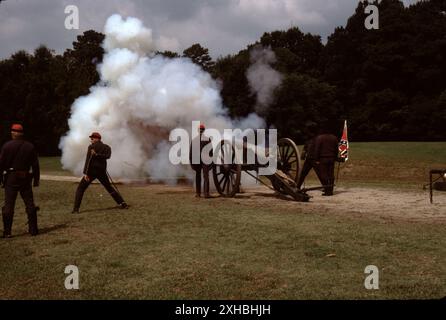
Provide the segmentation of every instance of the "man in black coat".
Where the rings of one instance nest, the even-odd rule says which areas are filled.
[[[72,213],[79,213],[80,206],[82,201],[83,195],[88,186],[97,178],[106,189],[115,201],[121,208],[126,209],[129,207],[117,190],[112,186],[108,177],[106,169],[107,169],[107,161],[111,156],[111,148],[102,142],[100,133],[94,132],[90,135],[91,143],[88,149],[86,159],[83,171],[84,175],[78,186],[75,197],[74,207]]]
[[[329,129],[322,129],[320,134],[316,137],[315,142],[315,164],[317,165],[320,178],[321,182],[324,187],[324,196],[332,196],[334,187],[334,178],[335,162],[337,158],[338,154],[338,144],[339,142],[337,137],[331,133]]]
[[[33,196],[32,185],[35,187],[39,186],[40,176],[40,171],[37,153],[33,145],[29,142],[23,139],[23,127],[19,124],[14,124],[11,129],[12,140],[4,144],[0,153],[0,171],[5,191],[5,202],[2,211],[3,224],[4,228],[2,237],[7,238],[11,237],[11,231],[13,222],[15,203],[19,192],[25,204],[28,221],[28,225],[29,233],[33,236],[38,235],[37,216],[37,212],[39,208],[35,206]],[[29,172],[32,168],[32,173]],[[3,172],[5,174],[3,179]]]
[[[199,141],[192,141],[190,149],[190,153],[189,156],[191,165],[196,174],[196,197],[201,197],[201,177],[203,172],[203,184],[204,198],[211,198],[209,191],[209,173],[212,166],[204,163],[201,157],[201,153],[204,147],[211,142],[209,138],[203,135],[205,128],[204,124],[200,124],[199,129],[199,136],[195,139],[199,139]],[[195,143],[200,146],[200,153],[199,157],[200,161],[199,163],[193,163],[192,158],[193,160],[192,151],[192,145]]]

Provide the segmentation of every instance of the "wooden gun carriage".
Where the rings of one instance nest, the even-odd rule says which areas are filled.
[[[277,146],[277,169],[274,173],[263,176],[259,176],[259,169],[268,167],[268,164],[260,164],[257,158],[258,154],[255,152],[255,162],[250,164],[246,162],[246,146],[244,146],[243,161],[239,161],[239,163],[235,163],[234,159],[235,155],[234,148],[228,141],[222,140],[218,147],[220,150],[219,156],[221,161],[213,166],[213,177],[216,189],[223,197],[233,197],[240,191],[241,175],[243,171],[259,182],[276,191],[283,195],[290,196],[295,200],[305,202],[311,198],[306,192],[308,190],[302,190],[297,187],[297,179],[298,181],[301,166],[300,153],[295,143],[290,138],[283,138],[278,141]],[[232,158],[230,163],[224,163],[224,157],[225,153],[230,152],[232,147]],[[261,177],[268,178],[263,180]]]

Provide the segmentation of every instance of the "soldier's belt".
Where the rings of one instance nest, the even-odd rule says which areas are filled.
[[[8,168],[8,173],[11,173],[20,178],[25,178],[29,176],[31,174],[27,171],[21,170],[16,170],[12,168],[10,168],[9,170]]]

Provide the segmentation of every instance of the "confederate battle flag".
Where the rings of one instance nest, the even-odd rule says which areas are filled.
[[[342,136],[338,146],[339,156],[339,158],[338,156],[340,162],[346,162],[348,159],[348,155],[349,147],[347,131],[347,120],[345,120],[344,125]]]

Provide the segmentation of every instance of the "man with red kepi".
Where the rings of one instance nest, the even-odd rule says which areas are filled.
[[[115,201],[122,209],[126,209],[129,207],[122,197],[120,193],[111,185],[109,177],[107,173],[107,161],[111,156],[111,147],[101,142],[101,135],[97,132],[93,132],[90,136],[91,143],[88,149],[84,169],[83,171],[84,175],[78,186],[75,197],[74,207],[72,213],[79,213],[80,206],[82,201],[83,195],[88,186],[97,178],[106,189]]]
[[[5,203],[2,209],[3,227],[3,238],[10,238],[13,221],[15,203],[19,192],[24,202],[28,219],[28,231],[33,236],[38,235],[37,216],[37,211],[40,209],[35,205],[33,196],[32,185],[35,187],[39,186],[40,176],[40,171],[37,153],[33,145],[29,142],[23,139],[23,127],[19,124],[12,124],[11,131],[12,140],[4,144],[0,153],[0,179],[3,183],[5,191]],[[32,173],[29,172],[32,168]]]
[[[211,198],[209,191],[209,173],[211,169],[211,165],[204,163],[201,157],[201,153],[203,149],[207,144],[211,143],[210,139],[204,135],[205,130],[206,130],[205,126],[202,122],[199,126],[199,135],[195,138],[196,140],[191,142],[190,151],[190,161],[192,168],[196,174],[196,197],[201,197],[201,178],[203,172],[203,184],[204,198]],[[199,150],[200,154],[198,163],[193,163],[193,158],[192,153],[193,151],[192,146],[195,142],[199,146],[200,146]]]

